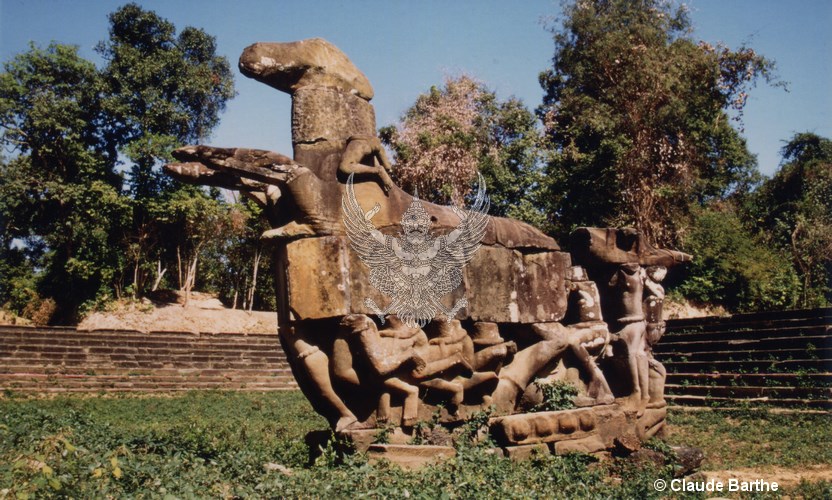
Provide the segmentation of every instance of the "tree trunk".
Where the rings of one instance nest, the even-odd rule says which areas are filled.
[[[167,268],[163,269],[161,267],[161,261],[160,258],[157,262],[157,268],[156,277],[153,285],[151,291],[156,291],[163,277],[167,270]]]
[[[248,309],[250,313],[253,309],[254,296],[256,289],[259,264],[261,260],[262,254],[261,250],[259,247],[256,252],[253,266],[253,270],[252,281],[248,296]]]
[[[178,284],[180,291],[184,289],[183,277],[182,268],[182,264],[180,250],[180,248],[177,244],[176,252],[177,260],[178,280]]]

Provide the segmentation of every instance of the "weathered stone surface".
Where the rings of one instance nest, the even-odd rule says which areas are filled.
[[[638,420],[638,434],[647,438],[651,437],[663,426],[666,419],[667,412],[667,408],[658,408],[656,409],[647,409],[643,415]]]
[[[641,449],[641,440],[634,434],[625,434],[615,438],[614,442],[616,449],[618,452],[626,455]]]
[[[336,89],[313,87],[306,87],[296,91],[293,96],[292,105],[292,140],[294,145],[303,144],[312,146],[330,141],[346,141],[350,136],[361,135],[374,136],[376,128],[375,114],[372,105],[363,99]]]
[[[239,61],[239,68],[244,75],[266,84],[278,90],[291,94],[299,89],[310,85],[335,88],[345,92],[354,94],[369,101],[373,96],[373,89],[365,75],[358,69],[340,49],[320,37],[305,40],[285,43],[274,43],[262,42],[251,45],[244,50]]]
[[[568,453],[585,453],[589,454],[599,452],[606,449],[605,443],[597,436],[592,435],[584,438],[572,440],[560,441],[553,444],[554,454],[561,455]]]
[[[651,246],[642,235],[632,228],[619,229],[615,228],[588,228],[584,227],[576,230],[570,237],[570,248],[577,263],[590,267],[593,263],[612,264],[620,264],[637,263],[644,266],[655,265],[670,267],[683,262],[688,262],[692,259],[691,255],[676,251],[663,249],[657,249]]]
[[[466,290],[475,290],[475,294],[467,294],[469,305],[468,310],[473,318],[478,321],[499,322],[509,322],[520,317],[517,293],[517,285],[515,271],[520,262],[520,255],[506,249],[497,247],[482,246],[464,271],[465,278],[463,284]],[[481,274],[479,270],[489,270]]]
[[[456,455],[456,451],[453,447],[445,446],[422,445],[372,444],[368,450],[368,455],[371,462],[376,462],[383,459],[399,466],[404,469],[413,470],[421,468],[432,463],[450,458]]]
[[[535,457],[536,456],[541,456],[550,454],[550,448],[545,444],[540,443],[535,444],[512,446],[507,446],[503,448],[505,456],[515,461],[520,461]]]
[[[596,427],[596,419],[592,408],[520,414],[494,418],[490,423],[490,430],[498,442],[509,445],[525,445],[539,443],[546,443],[564,440],[582,438],[594,432]]]
[[[356,451],[362,453],[367,451],[371,445],[377,441],[381,429],[362,429],[343,431],[337,435],[352,445]]]
[[[621,406],[617,404],[594,407],[593,412],[596,418],[596,423],[598,435],[608,449],[612,449],[616,437],[623,435],[629,432],[635,432],[633,429],[633,420],[628,418]]]
[[[533,450],[596,453],[616,447],[630,451],[663,428],[666,414],[662,397],[666,370],[652,357],[652,345],[660,339],[663,267],[691,259],[684,253],[652,248],[634,229],[581,228],[571,242],[577,267],[553,239],[525,223],[486,215],[484,190],[468,211],[419,202],[394,184],[389,172],[393,167],[377,135],[370,83],[342,52],[322,39],[285,43],[262,43],[249,46],[240,58],[240,68],[246,75],[292,95],[293,159],[267,151],[188,146],[177,151],[168,172],[182,181],[236,189],[260,205],[272,228],[265,235],[273,246],[281,341],[297,381],[316,411],[357,447],[410,468],[454,451],[446,447],[409,446],[419,421],[449,426],[426,438],[445,443],[449,428],[493,405],[500,416],[490,421],[489,429],[512,458],[527,456]],[[536,379],[567,382],[578,387],[577,410],[523,414],[519,403]],[[384,434],[391,445],[373,444],[390,425],[397,431]]]
[[[287,244],[288,266],[288,297],[290,310],[296,319],[312,319],[342,316],[350,313],[348,274],[349,270],[344,239],[339,237],[325,237],[321,238],[304,238]]]
[[[452,294],[442,300],[447,305],[462,297],[467,297],[469,304],[466,313],[459,315],[473,320],[500,323],[535,323],[542,315],[549,321],[557,321],[565,314],[567,289],[563,277],[568,269],[569,255],[561,252],[548,252],[526,255],[505,248],[483,246],[464,270],[463,284]],[[328,318],[353,314],[373,314],[364,302],[367,297],[380,304],[386,304],[389,299],[384,297],[369,282],[369,269],[349,247],[346,238],[341,236],[298,239],[286,245],[288,267],[287,271],[289,308],[296,320]]]
[[[705,455],[702,449],[694,447],[688,447],[676,446],[671,448],[676,456],[676,462],[677,466],[674,469],[674,476],[678,478],[691,474],[698,470],[705,458]]]
[[[571,265],[571,259],[568,253],[562,252],[539,252],[522,255],[522,268],[521,268],[518,281],[518,296],[524,305],[519,316],[519,323],[533,322],[538,323],[560,321],[566,313],[568,291],[566,287],[566,277]]]

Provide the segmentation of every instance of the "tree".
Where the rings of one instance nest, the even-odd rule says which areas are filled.
[[[35,46],[6,63],[0,77],[0,143],[12,149],[15,155],[0,165],[0,217],[3,233],[3,257],[14,257],[14,275],[35,277],[12,282],[0,275],[0,302],[4,303],[28,290],[33,280],[38,298],[51,297],[58,303],[56,322],[74,322],[82,305],[123,289],[126,274],[136,289],[142,286],[141,271],[154,249],[149,247],[156,225],[148,219],[147,201],[167,191],[179,190],[161,176],[158,166],[174,146],[204,138],[217,123],[218,115],[234,91],[228,62],[215,55],[215,40],[200,30],[188,27],[176,36],[173,24],[131,3],[111,14],[110,40],[98,46],[108,65],[102,69],[78,56],[78,48],[54,43],[44,50]],[[127,191],[117,168],[122,157],[130,161]],[[207,198],[207,194],[190,190],[191,196]],[[135,261],[128,267],[127,257]]]
[[[676,8],[661,0],[576,0],[566,5],[562,25],[552,28],[555,47],[553,66],[539,77],[546,96],[537,113],[543,121],[551,155],[547,163],[546,202],[557,236],[566,236],[577,226],[634,226],[655,243],[676,246],[692,207],[743,191],[758,181],[754,160],[738,131],[732,125],[727,110],[734,110],[740,117],[749,88],[760,76],[772,82],[773,63],[744,46],[734,52],[725,47],[693,42],[689,37],[691,25],[684,6]]]
[[[224,238],[210,250],[216,252],[216,256],[210,262],[222,264],[202,270],[205,286],[217,291],[224,302],[234,308],[241,308],[245,310],[276,310],[276,301],[273,280],[268,279],[273,273],[268,244],[261,240],[261,234],[271,227],[262,215],[262,208],[250,200],[245,199],[230,206],[229,217],[229,230]]]
[[[177,35],[174,25],[151,11],[146,11],[135,4],[127,4],[110,15],[109,41],[99,43],[97,50],[108,63],[101,73],[108,91],[104,100],[105,111],[113,124],[112,132],[121,151],[131,162],[129,186],[134,203],[132,227],[127,236],[128,255],[132,262],[132,290],[137,294],[146,287],[151,274],[157,282],[166,268],[160,259],[163,254],[171,255],[180,245],[160,236],[161,227],[149,214],[176,210],[181,207],[175,203],[166,207],[159,204],[182,198],[171,192],[181,190],[188,197],[199,197],[192,203],[211,206],[211,200],[200,191],[175,183],[161,171],[161,165],[171,159],[168,153],[177,146],[203,141],[218,122],[227,100],[234,96],[233,80],[227,59],[216,54],[215,39],[199,29],[187,27]]]
[[[77,55],[77,48],[53,44],[46,49],[34,47],[5,64],[0,79],[0,140],[17,151],[18,155],[3,166],[0,188],[5,222],[4,251],[16,238],[31,249],[29,265],[42,269],[38,287],[40,294],[58,301],[60,319],[71,317],[83,301],[95,297],[110,281],[121,263],[119,254],[114,251],[121,227],[129,216],[129,204],[119,196],[122,181],[115,171],[116,155],[102,139],[102,124],[106,121],[100,99],[101,78],[94,66]]]
[[[171,192],[169,197],[152,204],[153,210],[150,214],[168,248],[175,251],[167,259],[175,258],[178,288],[186,293],[185,303],[187,304],[190,294],[197,282],[197,271],[200,259],[208,246],[217,244],[222,240],[216,236],[227,234],[231,228],[230,207],[218,199],[220,193],[215,193],[211,196],[205,196],[199,188],[188,186],[182,189]]]
[[[407,111],[398,127],[388,126],[381,130],[382,141],[393,150],[396,163],[393,175],[405,190],[412,192],[418,189],[420,197],[442,204],[463,202],[480,172],[485,178],[492,203],[492,214],[512,216],[535,223],[543,221],[542,214],[537,210],[533,199],[534,189],[539,180],[538,139],[535,117],[515,97],[501,102],[493,92],[472,78],[465,75],[447,79],[443,88],[432,87],[428,93],[420,95],[413,106]]]
[[[97,50],[108,63],[101,73],[107,89],[104,105],[117,144],[133,163],[130,182],[133,195],[138,199],[156,196],[170,182],[157,167],[159,162],[169,160],[169,152],[178,145],[197,142],[205,138],[216,125],[228,99],[234,96],[234,87],[228,60],[216,54],[215,39],[199,29],[187,27],[178,35],[173,24],[154,13],[131,3],[120,8],[109,16],[110,23],[109,40],[98,44]]]
[[[808,132],[796,134],[781,150],[783,161],[779,170],[757,190],[752,198],[749,211],[755,224],[759,227],[768,244],[782,249],[789,255],[801,279],[801,297],[800,304],[804,307],[821,306],[832,302],[832,140]]]

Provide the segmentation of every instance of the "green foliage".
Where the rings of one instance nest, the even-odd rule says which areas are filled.
[[[233,204],[228,213],[228,230],[222,239],[215,239],[205,252],[208,258],[202,268],[200,289],[216,290],[223,302],[237,307],[260,310],[277,310],[271,256],[267,245],[260,240],[260,235],[269,228],[260,207],[248,200]]]
[[[3,265],[0,280],[0,303],[20,313],[30,300],[54,300],[57,304],[56,322],[74,322],[81,311],[129,289],[138,294],[148,288],[150,270],[173,252],[164,247],[160,221],[152,220],[151,212],[162,213],[161,203],[190,195],[197,204],[208,197],[196,189],[181,190],[160,173],[160,166],[174,147],[204,138],[216,125],[226,102],[234,93],[229,63],[217,55],[214,39],[199,29],[187,28],[177,35],[173,24],[134,4],[127,4],[110,15],[110,39],[97,47],[107,64],[101,69],[79,56],[77,47],[53,43],[45,49],[35,46],[4,64],[0,79],[0,142],[16,154],[0,163],[0,222]],[[122,158],[129,160],[127,186],[117,168]],[[170,233],[193,238],[192,225]]]
[[[573,384],[563,381],[545,382],[537,379],[534,384],[542,394],[542,401],[531,410],[534,411],[555,411],[575,408],[574,400],[579,391]]]
[[[76,48],[52,44],[45,50],[34,47],[5,64],[0,79],[0,141],[16,149],[20,154],[3,165],[0,180],[0,208],[3,212],[5,252],[14,239],[22,240],[32,251],[17,265],[44,269],[38,281],[39,295],[55,298],[60,307],[59,315],[70,319],[83,301],[95,296],[101,288],[107,286],[120,265],[120,256],[112,250],[130,213],[129,202],[120,196],[121,180],[114,170],[116,158],[101,141],[98,126],[104,119],[99,94],[101,79],[93,65],[79,57]]]
[[[535,198],[541,175],[539,164],[539,136],[534,115],[515,97],[501,102],[485,85],[467,76],[447,79],[443,88],[432,87],[428,93],[420,95],[413,106],[405,113],[399,125],[381,128],[380,134],[384,143],[392,149],[396,163],[393,175],[404,189],[411,192],[418,188],[421,197],[440,204],[460,203],[470,191],[479,171],[487,182],[492,215],[508,216],[540,225],[546,222]]]
[[[467,418],[465,422],[462,426],[459,438],[456,443],[457,447],[463,447],[468,445],[474,443],[480,446],[493,446],[494,444],[490,438],[482,438],[488,435],[489,421],[495,411],[496,407],[492,406],[486,409],[479,410]]]
[[[746,90],[760,76],[770,80],[773,64],[745,46],[736,51],[690,40],[691,27],[686,9],[658,0],[582,0],[566,3],[561,25],[552,28],[555,46],[553,67],[541,74],[540,81],[546,95],[538,113],[544,123],[550,156],[547,168],[547,212],[558,236],[566,236],[577,226],[633,226],[646,234],[649,240],[672,246],[690,207],[710,198],[723,198],[752,184],[756,178],[754,160],[725,111],[741,111],[747,95]]]
[[[800,306],[805,307],[820,307],[832,302],[832,140],[808,132],[795,135],[782,149],[783,163],[780,169],[757,190],[751,198],[747,210],[751,219],[761,230],[761,236],[768,244],[776,247],[789,256],[801,280]]]
[[[728,205],[702,209],[695,212],[691,227],[682,240],[682,250],[695,255],[694,260],[681,275],[682,281],[673,291],[689,299],[703,303],[719,304],[731,310],[749,311],[785,309],[796,306],[799,284],[795,273],[786,256],[777,248],[767,244],[744,227],[735,211]]]
[[[110,24],[109,40],[98,45],[97,50],[108,63],[101,75],[108,90],[103,104],[108,118],[116,123],[114,133],[128,158],[134,163],[131,169],[131,190],[137,199],[152,197],[167,187],[170,182],[158,169],[157,162],[170,159],[169,153],[176,146],[204,139],[216,125],[227,100],[235,95],[229,62],[223,57],[217,56],[215,39],[201,30],[186,26],[177,36],[174,24],[132,3],[120,8],[109,16]]]

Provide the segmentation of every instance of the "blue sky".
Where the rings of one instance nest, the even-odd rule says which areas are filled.
[[[420,93],[441,82],[445,75],[466,72],[483,81],[503,98],[514,95],[533,108],[539,104],[543,94],[537,82],[538,73],[549,66],[553,50],[550,34],[544,28],[545,20],[559,15],[560,2],[548,0],[504,1],[306,1],[284,0],[260,1],[200,1],[169,0],[137,2],[173,22],[180,29],[188,25],[202,28],[217,38],[218,51],[234,65],[245,46],[258,41],[288,41],[323,36],[341,48],[369,78],[375,89],[374,103],[379,127],[395,122]],[[777,63],[779,77],[789,83],[789,93],[761,83],[753,90],[744,114],[744,134],[762,172],[770,176],[779,164],[779,149],[795,132],[810,131],[832,138],[832,0],[690,0],[695,38],[736,48],[744,43]],[[99,62],[93,46],[107,37],[107,15],[125,2],[104,0],[0,0],[0,61],[6,61],[27,48],[30,40],[45,47],[51,40],[78,45],[82,55]],[[235,73],[238,96],[231,101],[209,143],[215,146],[264,148],[290,154],[290,97]]]

